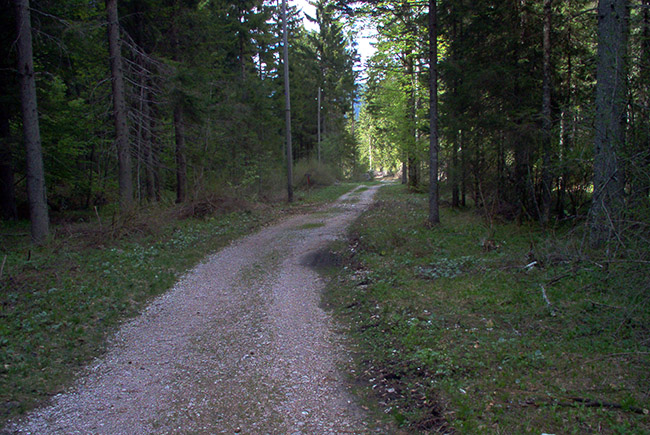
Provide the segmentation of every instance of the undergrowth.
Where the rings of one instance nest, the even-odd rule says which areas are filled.
[[[427,198],[423,195],[407,193],[401,185],[381,188],[377,201],[352,228],[348,245],[338,247],[347,264],[326,295],[327,303],[348,328],[357,353],[357,382],[359,393],[378,409],[409,432],[476,433],[650,433],[650,339],[650,269],[648,262],[598,258],[596,254],[584,251],[579,228],[559,228],[544,232],[533,224],[487,223],[473,210],[442,209],[442,224],[430,230],[426,226]]]
[[[297,213],[308,207],[332,200],[351,189],[353,184],[342,184],[306,193],[298,192],[296,204],[271,206],[210,197],[172,208],[142,209],[126,215],[89,216],[84,223],[63,222],[52,227],[56,234],[46,246],[34,248],[30,245],[26,231],[27,223],[7,223],[2,226],[3,237],[0,252],[0,411],[0,428],[8,419],[22,414],[68,387],[77,371],[104,350],[107,337],[126,319],[138,314],[151,299],[169,289],[180,276],[211,252],[287,213]]]

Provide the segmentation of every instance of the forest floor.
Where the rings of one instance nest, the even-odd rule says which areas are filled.
[[[206,259],[179,280],[172,290],[153,300],[142,314],[123,325],[111,340],[106,354],[85,368],[72,389],[54,396],[48,406],[37,410],[7,428],[11,432],[30,433],[358,433],[381,431],[368,422],[368,415],[354,400],[340,369],[351,362],[330,316],[320,308],[321,293],[326,283],[315,269],[337,262],[328,253],[328,247],[371,202],[377,185],[355,189],[332,204],[309,213],[292,216],[238,241]]]
[[[428,195],[410,192],[403,186],[396,184],[382,188],[371,206],[351,227],[348,240],[332,248],[344,265],[328,286],[325,301],[341,324],[347,325],[346,335],[355,346],[356,391],[371,409],[382,414],[410,433],[519,434],[646,434],[650,433],[650,258],[644,237],[628,237],[615,255],[586,249],[582,222],[557,223],[547,230],[532,222],[517,224],[472,208],[441,208],[441,225],[427,227]]]

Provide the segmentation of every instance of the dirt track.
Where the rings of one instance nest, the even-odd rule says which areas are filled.
[[[370,433],[366,417],[348,392],[339,367],[346,362],[346,353],[334,331],[331,319],[319,306],[321,291],[325,283],[309,265],[321,257],[317,254],[343,233],[351,221],[371,202],[377,186],[353,192],[317,212],[293,217],[245,238],[211,256],[181,279],[171,291],[153,301],[143,314],[122,327],[112,340],[107,354],[89,367],[70,391],[55,397],[50,406],[38,410],[9,429],[18,433],[49,434],[95,433],[118,434],[168,433],[272,433],[283,434]]]

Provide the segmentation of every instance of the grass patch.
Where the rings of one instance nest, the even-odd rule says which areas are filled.
[[[297,202],[307,204],[319,204],[325,202],[330,202],[336,200],[342,195],[350,191],[359,185],[358,183],[350,183],[344,182],[331,185],[326,188],[316,189],[307,189],[295,191],[295,197]]]
[[[372,400],[378,410],[412,432],[446,430],[462,433],[650,433],[650,376],[650,306],[648,294],[650,271],[645,263],[591,261],[577,249],[582,239],[572,228],[556,229],[551,235],[534,226],[501,223],[488,227],[476,212],[442,209],[442,224],[434,229],[426,229],[427,197],[419,194],[407,194],[403,186],[389,186],[379,190],[377,202],[353,225],[348,246],[339,247],[339,254],[346,258],[347,266],[326,294],[326,302],[347,327],[358,352],[357,383],[361,395]],[[536,260],[536,267],[524,267]]]
[[[303,230],[319,228],[324,226],[326,224],[323,222],[315,222],[311,223],[308,223],[301,225],[296,228],[299,230]]]
[[[264,206],[250,203],[244,210],[215,213],[214,207],[223,207],[224,203],[212,197],[209,201],[197,202],[172,208],[144,209],[130,215],[114,218],[102,216],[103,227],[98,224],[62,222],[52,227],[56,235],[46,246],[36,248],[30,245],[28,235],[28,222],[3,223],[0,257],[3,268],[0,278],[0,428],[8,419],[21,415],[69,386],[76,372],[105,349],[106,338],[125,320],[139,313],[151,299],[169,289],[185,271],[189,270],[208,254],[224,246],[234,239],[254,231],[284,214],[301,212],[301,205]],[[329,186],[314,192],[309,199],[309,205],[316,205],[336,198],[353,186]]]

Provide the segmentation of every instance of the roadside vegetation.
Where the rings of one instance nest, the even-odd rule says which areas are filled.
[[[601,433],[638,434],[650,432],[650,340],[650,274],[647,248],[630,239],[614,254],[588,250],[582,226],[561,225],[545,231],[536,224],[517,224],[487,217],[472,209],[442,208],[442,224],[432,229],[426,227],[427,197],[407,192],[404,186],[392,185],[379,190],[376,203],[353,225],[348,243],[337,248],[346,265],[327,293],[326,301],[346,327],[357,355],[356,384],[365,404],[412,432],[447,433]]]
[[[0,234],[0,428],[8,419],[20,415],[70,386],[77,371],[104,350],[107,339],[122,322],[140,312],[152,298],[170,289],[180,276],[212,252],[241,236],[252,232],[289,213],[295,213],[335,199],[356,185],[348,183],[339,183],[324,188],[296,191],[296,203],[288,207],[285,203],[265,204],[232,197],[208,197],[177,206],[161,205],[140,208],[129,215],[104,213],[73,216],[69,214],[53,227],[55,234],[46,245],[35,247],[30,242],[27,222],[2,222]]]

